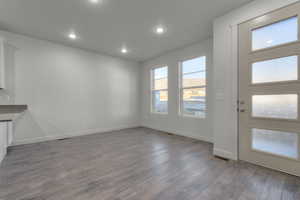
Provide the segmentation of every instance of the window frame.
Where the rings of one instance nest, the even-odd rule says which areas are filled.
[[[156,66],[151,68],[150,71],[150,112],[151,114],[168,115],[169,109],[169,76],[169,69],[168,65],[159,65],[161,66]],[[167,112],[158,112],[154,110],[153,101],[153,92],[155,92],[156,91],[167,91],[168,96],[167,101]],[[155,76],[154,73],[155,70],[160,68],[164,68],[166,67],[167,69],[167,89],[154,89]]]
[[[179,71],[178,81],[179,99],[178,97],[179,103],[178,115],[183,117],[201,119],[205,119],[207,115],[207,91],[208,82],[207,81],[207,55],[202,55],[200,56],[196,56],[180,60],[178,66],[179,68],[178,73]],[[183,87],[183,62],[199,58],[201,58],[204,57],[205,59],[205,70],[201,70],[193,72],[191,73],[205,73],[205,85],[201,86],[197,86]],[[203,116],[199,116],[185,113],[183,110],[184,106],[183,105],[183,91],[187,89],[202,89],[204,88],[205,90],[205,105],[206,107],[204,111],[203,112]]]

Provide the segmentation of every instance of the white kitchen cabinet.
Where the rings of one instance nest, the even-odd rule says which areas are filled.
[[[9,144],[8,143],[8,122],[0,122],[0,163],[3,160],[7,152],[7,148]]]
[[[0,89],[4,89],[5,87],[5,53],[4,40],[0,38]]]
[[[7,147],[11,145],[13,141],[13,121],[19,113],[24,111],[27,107],[24,109],[18,105],[14,105],[14,101],[15,93],[14,89],[15,77],[15,52],[17,48],[0,36],[0,109],[0,152],[0,164],[7,152]]]
[[[13,141],[13,123],[14,122],[11,121],[7,122],[7,145],[10,146],[12,145]]]
[[[14,67],[15,55],[16,47],[7,42],[2,38],[0,36],[0,90],[5,90],[3,91],[11,93],[14,87]]]

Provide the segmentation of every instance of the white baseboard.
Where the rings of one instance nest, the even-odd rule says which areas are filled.
[[[142,127],[150,128],[155,130],[171,133],[177,135],[186,137],[194,139],[203,141],[211,143],[213,143],[213,139],[211,138],[206,137],[202,136],[200,136],[196,134],[193,132],[188,132],[186,131],[184,132],[172,129],[164,128],[160,128],[147,125],[142,125]]]
[[[219,156],[225,158],[233,160],[238,160],[238,159],[237,155],[235,155],[231,152],[226,151],[221,149],[214,148],[213,153],[215,156]]]
[[[78,131],[71,132],[67,133],[63,133],[54,135],[49,135],[40,137],[24,139],[22,140],[14,140],[11,146],[16,146],[20,145],[37,143],[42,142],[67,138],[77,137],[86,135],[97,134],[106,133],[106,132],[122,130],[123,129],[134,128],[141,127],[138,125],[131,125],[129,126],[122,126],[115,128],[106,128],[90,129]]]
[[[16,146],[20,145],[36,143],[43,142],[60,139],[67,138],[69,138],[81,136],[94,134],[98,134],[112,131],[116,131],[124,129],[140,127],[142,127],[138,125],[132,125],[128,126],[122,126],[115,128],[105,128],[91,129],[78,131],[74,132],[58,134],[54,135],[50,135],[39,137],[13,141],[12,146]],[[173,130],[169,129],[153,127],[145,125],[141,126],[144,127],[170,133],[177,135],[191,138],[207,142],[212,143],[212,138],[209,138],[197,135],[195,133],[189,132],[184,132],[184,133],[177,130]]]

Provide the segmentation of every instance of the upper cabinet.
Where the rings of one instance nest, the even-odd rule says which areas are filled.
[[[9,89],[11,88],[14,81],[14,68],[15,54],[16,48],[12,45],[4,40],[4,39],[0,37],[0,89]]]
[[[4,40],[2,39],[0,39],[0,89],[4,89],[5,87],[5,54],[4,56],[5,52],[4,54],[5,49],[4,44]]]
[[[16,48],[4,39],[0,37],[0,104],[10,104],[14,102],[14,92],[15,66],[15,54]]]

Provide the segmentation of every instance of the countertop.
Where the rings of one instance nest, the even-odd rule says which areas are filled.
[[[21,113],[28,109],[28,106],[26,105],[0,105],[0,121],[11,121],[17,118],[19,115]]]
[[[28,106],[26,105],[0,105],[0,114],[13,114],[22,112],[26,110],[27,110]]]

